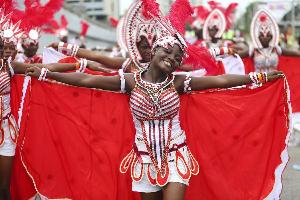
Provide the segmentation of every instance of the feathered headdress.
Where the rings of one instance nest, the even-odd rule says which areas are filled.
[[[252,20],[250,29],[251,31],[251,36],[254,47],[255,48],[262,48],[262,44],[259,40],[259,34],[261,33],[265,35],[267,35],[269,31],[273,36],[270,45],[274,47],[278,45],[279,39],[279,34],[280,34],[278,25],[275,19],[272,15],[270,11],[266,9],[259,9],[261,10],[257,11]]]
[[[51,0],[43,6],[41,5],[40,0],[25,0],[24,3],[25,7],[24,16],[21,24],[21,28],[24,30],[23,41],[22,41],[24,45],[26,45],[32,43],[38,43],[38,39],[40,38],[40,32],[47,28],[47,26],[51,23],[54,18],[54,15],[62,8],[63,4],[63,0]]]
[[[206,29],[209,27],[210,23],[211,22],[207,22],[209,14],[210,15],[215,9],[219,10],[222,14],[221,18],[221,22],[225,24],[226,25],[224,25],[223,24],[221,30],[225,26],[225,30],[231,29],[230,28],[232,24],[232,14],[238,5],[237,3],[232,3],[226,8],[221,5],[221,3],[214,1],[209,1],[208,3],[209,7],[207,8],[201,5],[201,6],[194,7],[194,14],[191,20],[189,20],[190,24],[195,27],[199,29],[202,27],[204,28],[202,29]],[[222,18],[226,19],[224,23]],[[221,36],[223,34],[222,32]],[[205,24],[206,22],[206,26]]]
[[[23,32],[20,28],[21,20],[21,15],[19,15],[20,12],[13,6],[17,5],[12,1],[5,1],[0,3],[1,4],[0,13],[0,36],[3,42],[7,43],[12,42],[16,45]]]
[[[48,33],[57,35],[59,38],[63,38],[63,37],[68,35],[68,29],[67,31],[68,22],[65,16],[66,15],[61,15],[60,19],[60,23],[59,23],[55,20],[51,20],[50,25],[46,28],[43,29],[43,31]]]
[[[185,54],[185,58],[183,62],[186,64],[192,65],[195,69],[204,68],[208,71],[212,72],[212,70],[217,68],[215,62],[207,49],[203,47],[198,47],[188,44],[182,36],[181,33],[185,33],[184,32],[185,23],[189,17],[193,14],[193,10],[188,0],[176,0],[172,5],[169,13],[165,18],[160,14],[157,15],[157,11],[151,13],[149,9],[148,13],[155,21],[155,28],[158,33],[158,39],[154,44],[152,48],[156,48],[158,46],[166,47],[167,45],[171,45],[178,44]]]
[[[157,9],[158,4],[152,0],[135,0],[129,8],[127,13],[124,17],[124,27],[122,32],[125,35],[125,39],[123,39],[126,43],[127,49],[131,58],[135,61],[139,62],[142,58],[137,47],[137,43],[141,40],[142,37],[146,38],[150,46],[152,46],[154,42],[157,37],[156,29],[154,27],[155,21],[151,15],[155,16],[159,16],[159,9]],[[150,16],[150,11],[152,12]]]

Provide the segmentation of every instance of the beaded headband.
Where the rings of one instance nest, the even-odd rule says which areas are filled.
[[[278,45],[279,39],[279,28],[277,23],[275,19],[270,12],[266,9],[260,9],[260,10],[256,12],[251,23],[251,27],[250,30],[252,41],[255,49],[256,48],[262,48],[262,45],[260,41],[259,42],[259,37],[260,33],[264,34],[266,36],[269,32],[273,35],[270,45],[274,47]]]
[[[165,36],[165,37],[158,39],[154,44],[152,48],[152,52],[155,48],[160,47],[162,47],[167,49],[169,45],[172,47],[176,44],[180,47],[183,52],[185,52],[186,45],[185,47],[176,37],[172,36]]]
[[[226,29],[226,20],[225,16],[222,11],[218,9],[214,9],[208,16],[206,20],[205,21],[203,28],[203,36],[204,40],[211,40],[211,36],[210,38],[208,29],[211,28],[215,26],[218,28],[218,33],[217,31],[216,37],[221,38]]]

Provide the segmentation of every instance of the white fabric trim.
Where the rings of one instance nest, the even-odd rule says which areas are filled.
[[[275,183],[274,183],[272,191],[269,194],[265,199],[266,200],[278,200],[280,199],[280,195],[282,191],[282,175],[285,168],[289,159],[288,151],[287,147],[290,135],[291,135],[292,127],[292,120],[291,116],[292,112],[292,109],[290,101],[290,91],[288,83],[286,77],[285,79],[285,87],[287,95],[288,111],[288,116],[289,124],[287,124],[288,128],[288,133],[286,137],[285,143],[286,145],[284,150],[282,151],[281,156],[281,164],[276,168],[275,173]]]
[[[18,128],[20,128],[22,117],[24,104],[25,98],[27,91],[28,86],[30,81],[31,81],[31,77],[29,76],[25,76],[22,89],[22,96],[18,112]]]

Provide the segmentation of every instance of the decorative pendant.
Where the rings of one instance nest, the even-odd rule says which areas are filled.
[[[161,187],[165,186],[168,182],[170,172],[169,167],[167,162],[166,165],[164,169],[163,168],[158,171],[157,170],[157,175],[156,179],[157,185],[159,185]]]
[[[18,131],[16,127],[16,124],[11,117],[8,118],[8,122],[10,133],[10,137],[12,141],[16,144],[18,135]]]
[[[191,172],[193,175],[197,175],[199,173],[200,169],[199,165],[197,161],[189,150],[188,151],[190,157],[191,165]]]
[[[144,173],[144,166],[141,162],[140,164],[139,162],[136,155],[134,155],[133,161],[131,167],[131,174],[132,180],[136,181],[137,182],[141,181],[142,178]],[[140,173],[138,176],[136,176],[135,171],[136,171],[135,169],[138,164],[142,165],[141,166]]]
[[[185,180],[189,180],[191,176],[191,171],[189,167],[186,162],[184,157],[178,149],[176,152],[176,165],[177,171],[181,178]],[[183,164],[185,169],[185,174],[183,171],[182,173],[179,167],[179,160],[181,160]]]
[[[132,149],[129,154],[127,154],[121,162],[120,167],[120,172],[122,173],[126,173],[129,167],[130,166],[135,155],[134,150]]]
[[[156,177],[153,178],[151,175],[151,168],[150,164],[148,164],[147,171],[147,176],[149,181],[151,185],[156,186]]]

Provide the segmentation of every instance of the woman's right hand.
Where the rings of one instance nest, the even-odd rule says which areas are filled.
[[[273,72],[268,72],[267,75],[268,81],[271,81],[284,77],[284,75],[282,71],[271,71]]]
[[[25,74],[29,76],[39,78],[39,77],[41,73],[41,69],[39,67],[35,66],[30,66],[32,67],[28,67],[26,70]]]
[[[47,47],[52,47],[53,49],[58,50],[58,44],[60,43],[57,42],[55,42],[51,44]]]

